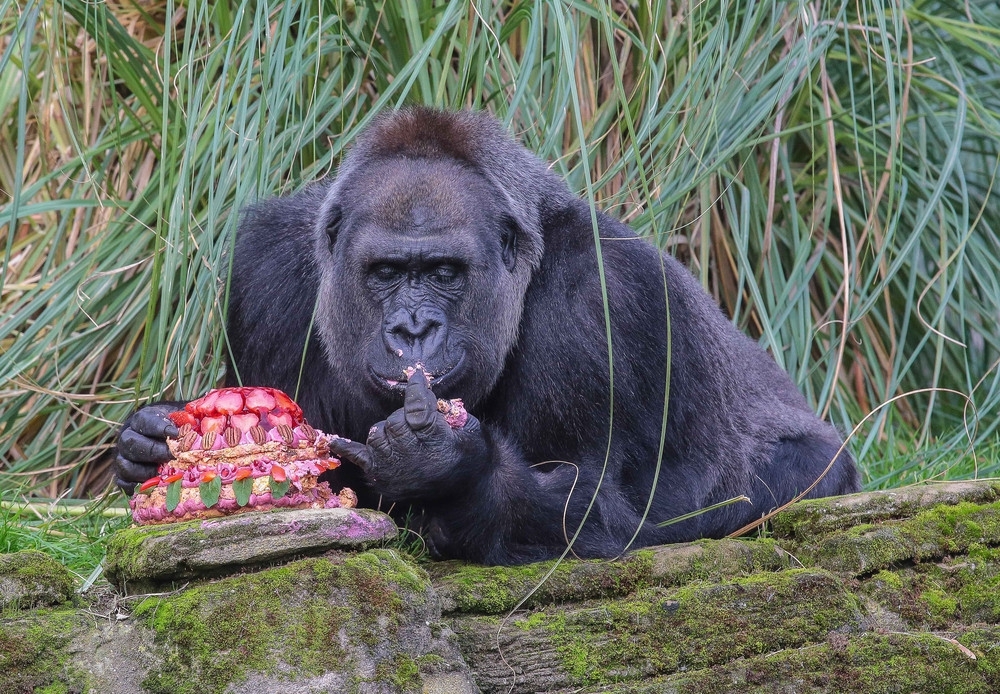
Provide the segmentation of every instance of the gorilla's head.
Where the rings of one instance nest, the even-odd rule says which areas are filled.
[[[540,219],[543,190],[532,190],[518,183],[521,176],[551,178],[539,160],[511,140],[495,120],[482,114],[448,114],[425,110],[399,112],[378,120],[352,149],[326,194],[317,231],[317,262],[321,277],[316,320],[329,362],[343,384],[357,397],[376,398],[388,410],[399,406],[406,368],[422,365],[439,397],[463,397],[472,408],[491,391],[517,338],[525,292],[542,255]]]

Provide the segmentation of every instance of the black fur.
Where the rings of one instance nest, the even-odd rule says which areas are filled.
[[[721,536],[753,520],[811,485],[837,453],[841,440],[834,428],[816,418],[788,376],[756,344],[736,330],[686,269],[607,215],[598,214],[611,330],[611,364],[590,208],[488,115],[412,109],[377,118],[346,158],[336,178],[250,208],[241,223],[234,254],[228,330],[234,361],[227,383],[275,386],[295,394],[313,426],[360,441],[370,446],[343,444],[339,482],[356,485],[368,503],[416,507],[426,537],[436,555],[504,565],[557,556],[580,528],[572,549],[579,556],[615,556],[638,534],[633,546]],[[843,452],[810,497],[857,491],[859,478],[849,454]],[[452,430],[432,413],[434,397],[463,397],[473,417],[464,429]],[[377,382],[417,362],[438,375],[461,361],[462,367],[432,383],[433,392],[413,380],[394,389]],[[659,529],[656,523],[743,494],[753,499]],[[440,248],[454,249],[459,284],[435,276]],[[665,432],[661,431],[669,365],[669,402]]]

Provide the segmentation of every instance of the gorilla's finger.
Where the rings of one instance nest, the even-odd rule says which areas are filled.
[[[145,464],[129,460],[118,454],[115,459],[113,467],[115,475],[115,484],[127,494],[131,495],[134,491],[136,485],[149,479],[156,474],[157,468],[155,464]]]
[[[381,423],[380,429],[384,429],[385,433],[394,438],[399,438],[409,433],[409,427],[404,410],[398,409],[391,413],[387,419]]]
[[[125,428],[121,433],[118,442],[118,450],[121,456],[127,460],[139,463],[157,464],[170,460],[172,456],[165,441],[147,437],[129,428]]]
[[[479,433],[481,430],[481,423],[477,418],[470,414],[467,417],[466,422],[461,426],[461,431],[469,433]]]
[[[368,446],[345,438],[335,437],[329,441],[330,451],[333,456],[357,466],[363,471],[367,471],[371,467],[372,459],[371,452]]]
[[[129,420],[129,426],[140,434],[150,437],[161,439],[177,436],[178,430],[175,424],[166,416],[169,412],[176,411],[176,408],[154,405],[138,409]]]
[[[437,400],[427,383],[422,370],[418,369],[410,378],[406,387],[403,410],[407,424],[415,431],[428,429],[435,423],[437,415]]]

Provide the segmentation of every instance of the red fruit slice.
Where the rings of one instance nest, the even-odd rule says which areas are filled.
[[[295,426],[295,422],[292,415],[285,411],[276,408],[267,414],[267,420],[273,428],[282,424],[291,428]]]
[[[218,413],[215,406],[221,391],[217,389],[213,389],[201,398],[190,404],[194,406],[194,414],[202,416],[210,416]]]
[[[268,389],[260,388],[249,389],[245,397],[245,402],[247,410],[272,410],[276,405],[275,397],[270,393]]]
[[[239,481],[248,478],[252,476],[252,470],[249,468],[239,468],[235,474],[234,481]]]
[[[250,413],[244,414],[234,414],[230,416],[230,424],[241,432],[244,433],[248,431],[253,427],[258,424],[259,418],[256,414]]]
[[[182,480],[184,476],[184,472],[178,472],[161,480],[167,484],[171,484],[178,481]]]
[[[276,464],[271,466],[270,474],[274,481],[279,483],[285,481],[287,477],[286,472],[281,466]]]
[[[201,434],[203,435],[212,432],[219,434],[223,432],[227,424],[227,417],[223,415],[224,416],[206,416],[201,419]]]
[[[295,422],[301,421],[302,415],[302,410],[296,403],[292,401],[290,397],[280,390],[275,389],[271,389],[271,393],[276,399],[277,409],[289,412],[293,418]]]
[[[197,427],[197,418],[190,412],[185,409],[170,413],[166,416],[179,428],[184,425],[188,424],[195,428]]]
[[[209,470],[209,471],[204,472],[201,478],[201,483],[209,483],[217,477],[217,473],[214,471]]]
[[[217,413],[231,415],[241,412],[244,406],[244,402],[243,397],[237,389],[224,389],[218,392],[219,394],[214,403],[214,408]]]
[[[140,486],[138,491],[141,493],[145,492],[159,485],[162,481],[161,477],[157,476],[150,479],[145,482]]]

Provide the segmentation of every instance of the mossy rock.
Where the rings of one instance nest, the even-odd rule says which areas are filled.
[[[71,658],[71,643],[74,637],[88,626],[88,622],[73,608],[50,608],[30,611],[0,621],[0,692],[13,694],[55,691],[83,691],[87,682],[86,674]]]
[[[718,540],[701,540],[696,542],[655,547],[644,550],[652,555],[652,580],[657,586],[676,586],[695,581],[719,581],[748,576],[760,572],[773,572],[793,568],[790,554],[770,539],[722,539]]]
[[[925,483],[896,489],[860,493],[842,496],[800,501],[780,513],[770,521],[774,537],[799,541],[814,540],[834,532],[846,530],[861,525],[875,524],[888,520],[907,518],[937,506],[950,506],[965,502],[976,504],[989,504],[1000,501],[1000,480],[969,481]]]
[[[824,571],[799,569],[780,572],[765,572],[721,583],[696,582],[678,589],[644,588],[625,598],[588,602],[505,619],[469,617],[454,620],[462,650],[483,690],[543,691],[601,685],[613,682],[634,681],[681,671],[708,667],[781,649],[796,648],[822,640],[832,631],[846,634],[864,631],[867,612],[836,576]]]
[[[590,560],[548,561],[513,567],[471,565],[456,561],[433,564],[428,567],[435,580],[434,585],[445,613],[460,612],[482,614],[502,614],[518,607],[528,608],[543,605],[626,595],[638,588],[650,585],[652,580],[653,553],[642,551],[616,561]]]
[[[73,594],[74,578],[67,568],[48,555],[38,551],[27,550],[8,554],[0,554],[0,610],[23,609],[61,604],[67,601]]]
[[[109,537],[104,565],[107,578],[123,592],[140,593],[157,591],[177,582],[221,576],[298,557],[316,555],[334,549],[363,549],[380,544],[395,537],[398,532],[392,518],[374,510],[335,508],[248,513],[220,518],[169,524],[134,527],[121,530]]]
[[[402,555],[390,550],[376,550],[360,553],[340,553],[290,563],[284,566],[198,585],[173,595],[146,598],[134,608],[133,617],[155,633],[156,644],[165,658],[141,682],[147,691],[174,694],[266,691],[277,681],[288,681],[301,691],[420,691],[424,684],[418,659],[432,654],[468,681],[467,670],[448,639],[449,631],[436,626],[441,616],[426,573]]]
[[[971,633],[957,640],[928,634],[867,634],[857,635],[833,634],[823,643],[738,660],[719,666],[635,683],[582,689],[580,693],[614,692],[624,694],[659,694],[663,692],[678,694],[771,694],[776,691],[785,694],[896,694],[902,692],[947,692],[951,694],[993,694],[1000,690],[1000,680],[997,676],[997,656],[991,653],[996,647],[995,637],[978,633]]]
[[[880,571],[866,578],[860,583],[858,592],[900,620],[891,630],[949,630],[960,629],[962,625],[1000,623],[1000,549],[978,546],[966,553],[942,558],[936,561],[918,562]]]
[[[456,561],[434,563],[428,567],[445,613],[503,614],[517,608],[529,609],[547,605],[624,596],[638,589],[652,585],[667,586],[681,585],[694,580],[723,579],[749,575],[758,571],[776,571],[790,568],[789,555],[773,542],[723,539],[654,547],[636,551],[618,560],[565,560],[541,562],[514,567],[472,565]]]
[[[830,570],[857,576],[869,575],[892,566],[914,561],[925,561],[965,552],[976,546],[1000,546],[1000,502],[985,504],[961,502],[954,505],[941,504],[917,513],[909,518],[855,526],[843,531],[804,540],[795,546],[795,552],[799,559]]]

